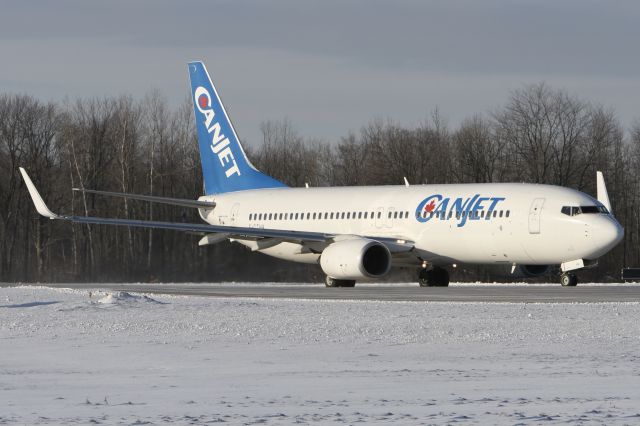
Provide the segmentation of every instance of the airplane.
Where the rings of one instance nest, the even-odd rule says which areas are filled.
[[[322,187],[292,188],[256,169],[248,159],[204,64],[198,61],[188,65],[204,182],[204,195],[196,200],[73,188],[87,193],[182,206],[197,209],[204,223],[183,223],[58,215],[49,210],[24,168],[20,170],[37,211],[47,218],[79,223],[165,229],[202,234],[199,245],[203,246],[229,240],[270,256],[296,262],[318,264],[326,275],[326,287],[354,287],[356,280],[380,280],[394,268],[413,268],[417,270],[417,281],[421,287],[449,286],[448,267],[460,264],[506,265],[513,274],[530,277],[540,276],[559,266],[560,282],[563,286],[575,286],[578,282],[576,271],[595,266],[598,259],[622,241],[624,231],[613,215],[602,172],[597,172],[597,199],[574,189],[549,185],[518,183],[450,184],[410,185],[408,181],[398,186]]]

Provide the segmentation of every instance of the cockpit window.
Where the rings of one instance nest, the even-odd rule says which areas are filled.
[[[560,212],[569,216],[575,216],[581,214],[610,214],[606,207],[602,206],[597,206],[594,205],[590,206],[563,206]]]
[[[609,213],[605,206],[580,206],[582,213],[589,214],[593,214],[600,213],[607,214]]]

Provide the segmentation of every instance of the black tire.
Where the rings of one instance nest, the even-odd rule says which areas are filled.
[[[418,273],[418,282],[420,287],[430,287],[430,279],[429,279],[431,270],[429,271],[425,269],[420,269]]]
[[[570,273],[563,273],[560,278],[560,282],[563,287],[572,287],[577,286],[578,281],[578,277],[574,274]]]
[[[430,270],[422,269],[419,271],[418,278],[418,282],[421,287],[447,287],[449,284],[449,275],[447,270],[439,267],[435,267]]]
[[[343,287],[355,287],[355,280],[343,280],[337,279],[327,276],[325,280],[325,286],[328,287],[332,288]]]
[[[436,286],[441,287],[448,287],[449,285],[449,274],[447,270],[443,268],[433,268],[436,273]]]

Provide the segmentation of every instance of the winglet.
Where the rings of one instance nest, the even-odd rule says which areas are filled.
[[[20,167],[19,169],[22,176],[24,180],[30,195],[38,213],[43,216],[47,217],[51,219],[56,219],[61,218],[52,212],[46,205],[37,190],[35,186],[29,177],[24,168]]]
[[[601,203],[612,213],[612,210],[609,198],[604,179],[602,171],[597,171],[597,200]]]

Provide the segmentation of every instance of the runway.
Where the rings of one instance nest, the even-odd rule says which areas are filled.
[[[438,302],[491,302],[514,303],[586,303],[609,302],[640,302],[640,285],[622,285],[618,284],[602,285],[586,285],[570,288],[565,288],[558,285],[497,284],[485,285],[453,284],[446,288],[423,288],[409,284],[392,285],[386,284],[365,284],[351,288],[327,288],[319,284],[240,283],[210,284],[177,283],[165,284],[92,284],[84,283],[78,284],[63,283],[59,284],[46,284],[47,287],[120,291],[157,294],[213,297],[222,298],[266,298],[367,301]]]

